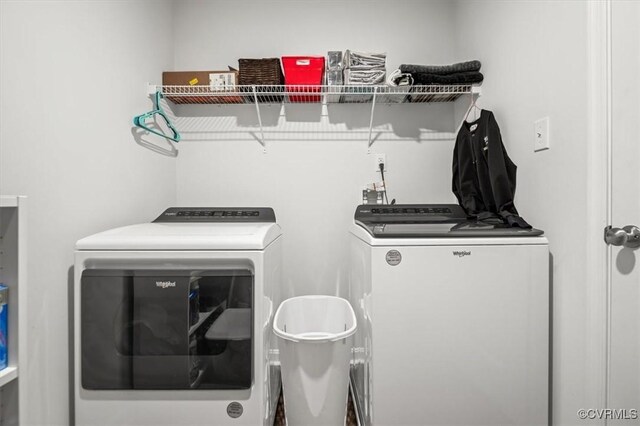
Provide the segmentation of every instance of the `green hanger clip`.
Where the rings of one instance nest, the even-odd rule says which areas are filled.
[[[133,120],[134,125],[143,129],[149,132],[173,141],[177,143],[181,140],[181,136],[165,113],[160,104],[160,99],[164,96],[160,91],[156,91],[155,96],[155,108],[151,111],[134,117]],[[149,127],[146,123],[148,119],[157,115],[161,116],[164,120],[167,126],[173,134],[173,136],[169,136],[158,130]]]

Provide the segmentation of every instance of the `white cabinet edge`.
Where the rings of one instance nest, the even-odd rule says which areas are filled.
[[[27,196],[8,196],[2,195],[0,198],[0,208],[17,208],[18,222],[18,263],[17,267],[18,291],[19,296],[18,301],[18,321],[19,325],[18,332],[18,359],[16,364],[10,361],[10,365],[0,373],[0,388],[6,384],[18,378],[18,366],[23,373],[28,370],[26,366],[28,360],[27,333],[28,327],[27,304],[28,295],[27,286],[27,226],[26,222],[27,216],[26,212],[27,202]],[[20,424],[30,424],[28,420],[29,414],[27,408],[28,385],[24,375],[20,379],[18,401],[18,405]]]
[[[18,377],[18,367],[16,366],[11,365],[0,371],[0,389],[5,385],[13,380]]]
[[[18,207],[18,198],[20,197],[14,196],[0,196],[0,207]]]

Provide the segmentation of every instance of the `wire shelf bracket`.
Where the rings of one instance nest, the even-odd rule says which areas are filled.
[[[367,148],[367,153],[370,154],[371,152],[371,147],[373,142],[372,139],[372,134],[374,117],[376,101],[377,99],[378,87],[376,87],[373,95],[371,109],[369,127],[369,132]]]
[[[266,145],[260,110],[257,93],[256,88],[256,86],[252,86],[252,88],[254,100],[256,111],[258,121],[260,130],[260,137],[259,142],[262,146],[263,150],[263,153],[266,153]]]

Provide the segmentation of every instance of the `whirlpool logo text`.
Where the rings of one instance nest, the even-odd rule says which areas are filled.
[[[156,281],[156,283],[155,283],[157,287],[161,288],[176,287],[176,282],[168,281]]]
[[[471,251],[466,251],[462,250],[464,251],[454,251],[452,252],[454,256],[462,257],[466,256],[470,256],[471,255]]]

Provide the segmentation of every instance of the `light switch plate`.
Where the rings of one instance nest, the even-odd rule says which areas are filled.
[[[534,152],[545,150],[550,148],[549,120],[548,116],[538,120],[534,124]]]

